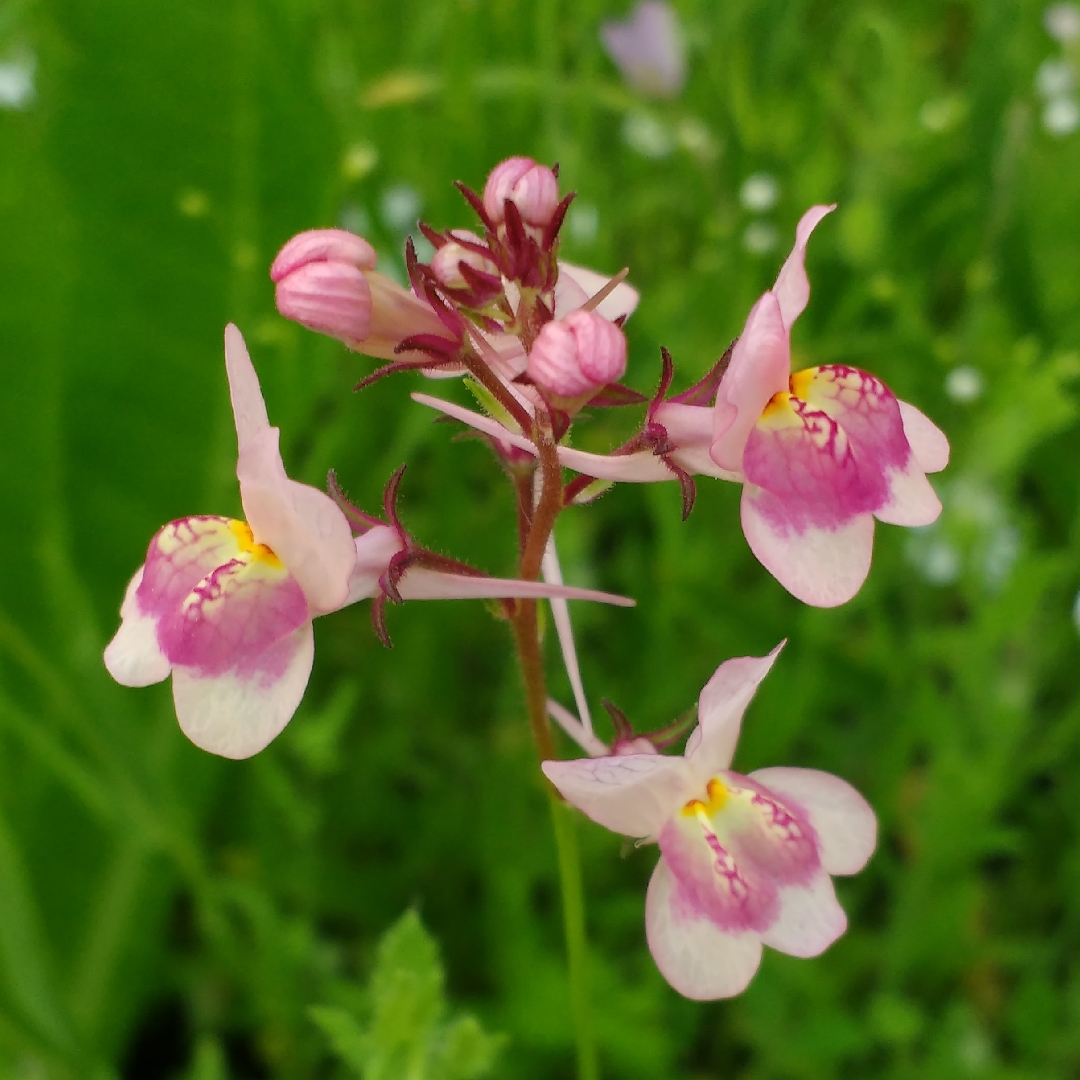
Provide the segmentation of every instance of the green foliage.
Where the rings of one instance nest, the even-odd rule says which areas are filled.
[[[468,1015],[445,1021],[444,976],[436,945],[413,910],[409,910],[380,940],[367,994],[368,1024],[344,1007],[314,1006],[309,1014],[326,1035],[336,1055],[364,1080],[475,1080],[488,1075],[505,1038],[486,1034],[476,1018]]]
[[[769,953],[746,995],[714,1006],[681,1001],[658,976],[643,943],[643,892],[656,855],[581,823],[593,986],[604,1076],[624,1078],[1055,1080],[1080,1071],[1080,699],[1073,604],[1080,585],[1080,431],[1076,371],[1080,337],[1080,133],[1057,138],[1042,127],[1034,73],[1061,49],[1045,34],[1035,1],[677,0],[691,45],[689,85],[676,101],[641,101],[623,87],[597,42],[597,24],[630,6],[622,0],[191,0],[170,4],[131,0],[0,0],[0,64],[22,49],[36,56],[36,98],[25,110],[0,109],[0,433],[0,1075],[58,1080],[154,1077],[315,1079],[329,1064],[312,1005],[344,1010],[366,1037],[377,1020],[357,988],[383,928],[415,904],[443,950],[449,1000],[511,1038],[498,1067],[517,1080],[570,1075],[572,1052],[554,847],[504,626],[477,604],[412,604],[388,613],[394,650],[380,647],[362,605],[319,621],[314,679],[295,721],[263,755],[241,764],[208,758],[178,733],[167,686],[123,691],[100,666],[126,583],[160,524],[189,512],[239,512],[220,334],[230,318],[246,332],[291,475],[319,485],[332,465],[356,503],[375,510],[388,476],[407,460],[401,512],[418,539],[497,574],[512,568],[514,498],[482,441],[458,442],[407,394],[433,385],[404,375],[350,395],[372,363],[278,318],[265,268],[290,234],[314,226],[364,223],[385,267],[398,267],[403,226],[384,211],[388,195],[407,186],[436,227],[471,224],[451,180],[480,186],[491,164],[514,152],[558,162],[583,214],[565,242],[570,259],[611,272],[628,265],[643,300],[630,322],[630,386],[652,391],[661,343],[673,351],[681,388],[708,370],[775,275],[801,211],[814,200],[840,203],[810,245],[811,304],[795,328],[796,360],[867,366],[948,431],[954,460],[936,481],[947,508],[926,533],[880,526],[868,585],[841,610],[804,609],[755,563],[738,531],[738,491],[703,479],[691,519],[680,522],[677,485],[619,486],[558,524],[566,579],[636,596],[635,610],[573,609],[589,697],[615,700],[639,729],[657,728],[685,709],[720,660],[789,644],[747,716],[736,768],[786,764],[828,769],[858,785],[879,812],[882,844],[864,875],[838,884],[852,929],[822,957],[808,962]],[[640,413],[605,411],[574,434],[582,449],[607,450],[628,435]],[[764,171],[778,183],[777,206],[756,212],[739,201],[743,181]],[[970,367],[982,396],[950,397],[946,381]],[[570,700],[547,635],[554,693]]]

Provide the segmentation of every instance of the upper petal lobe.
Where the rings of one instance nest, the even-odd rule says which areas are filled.
[[[655,838],[665,823],[691,793],[693,784],[683,759],[652,754],[636,754],[567,761],[546,761],[542,763],[543,772],[565,798],[599,824],[615,832],[635,837]]]

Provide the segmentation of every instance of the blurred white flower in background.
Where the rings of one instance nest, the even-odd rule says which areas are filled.
[[[15,110],[25,109],[33,102],[35,95],[34,77],[36,72],[36,58],[29,50],[21,49],[8,56],[0,65],[0,108]]]
[[[941,586],[952,584],[958,579],[962,566],[961,554],[948,540],[938,535],[934,525],[913,531],[906,544],[906,555],[925,580],[931,584]]]
[[[339,224],[341,228],[364,237],[370,236],[372,229],[372,222],[370,216],[365,208],[354,203],[348,203],[343,206],[339,216]]]
[[[912,532],[905,549],[907,559],[928,583],[940,586],[950,585],[958,580],[966,564],[976,572],[988,589],[996,591],[1006,583],[1022,550],[1022,535],[1012,520],[1008,506],[986,482],[979,478],[961,476],[940,492],[945,511],[937,523]]]
[[[1048,58],[1041,64],[1036,73],[1035,85],[1038,92],[1043,98],[1050,100],[1069,94],[1074,88],[1074,75],[1072,67],[1067,60],[1059,58]]]
[[[605,22],[600,29],[601,43],[629,86],[645,94],[657,97],[674,97],[682,90],[686,76],[686,42],[677,14],[671,6],[661,0],[640,0],[626,20]]]
[[[576,200],[571,205],[567,218],[567,226],[570,237],[578,243],[587,245],[595,242],[599,227],[599,214],[596,206]]]
[[[1073,604],[1072,613],[1073,622],[1077,629],[1078,633],[1080,633],[1080,592],[1078,592]]]
[[[778,241],[778,234],[775,226],[767,222],[756,221],[749,224],[743,234],[743,246],[749,252],[756,255],[763,255],[776,248]]]
[[[1074,3],[1057,3],[1045,9],[1043,16],[1044,26],[1049,35],[1062,44],[1068,44],[1080,38],[1080,9]]]
[[[657,159],[670,155],[676,146],[675,136],[671,129],[656,117],[649,113],[637,111],[628,113],[624,121],[622,131],[623,139],[629,147],[644,157]]]
[[[945,387],[947,395],[954,401],[966,403],[976,400],[982,394],[983,382],[980,372],[973,367],[965,365],[952,370],[946,378]]]
[[[384,223],[391,229],[404,234],[414,227],[421,210],[422,203],[419,193],[409,185],[402,183],[390,186],[383,192],[380,205],[380,212]]]
[[[1075,97],[1076,75],[1074,67],[1067,56],[1059,55],[1045,59],[1036,72],[1034,89],[1045,102],[1042,114],[1043,127],[1052,135],[1060,137],[1070,134],[1080,125],[1080,105]],[[1080,10],[1074,4],[1062,3],[1048,8],[1044,13],[1044,24],[1048,32],[1062,45],[1067,46],[1080,38]]]
[[[766,212],[774,208],[778,200],[779,188],[777,181],[770,175],[765,173],[755,173],[748,177],[741,186],[739,198],[744,208],[754,212]]]
[[[1047,131],[1056,136],[1062,136],[1072,133],[1080,124],[1080,106],[1075,99],[1068,97],[1059,97],[1047,103],[1042,115],[1042,122]]]

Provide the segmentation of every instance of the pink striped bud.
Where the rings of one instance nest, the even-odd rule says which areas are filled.
[[[625,371],[627,358],[625,338],[621,329],[594,311],[574,310],[562,319],[546,323],[536,338],[529,356],[526,371],[535,384],[559,398],[575,399],[620,379]]]
[[[493,261],[478,252],[452,240],[436,250],[430,264],[431,268],[440,284],[451,289],[469,289],[470,285],[461,272],[459,263],[463,262],[476,271],[494,277],[499,278],[499,269]],[[482,239],[471,234],[461,230],[462,237],[478,244],[483,244]]]
[[[270,275],[276,286],[276,303],[280,314],[313,330],[337,338],[352,348],[386,360],[395,357],[394,348],[405,338],[418,334],[446,335],[445,327],[433,310],[411,292],[374,270],[377,258],[373,247],[364,239],[339,228],[303,232],[289,240],[272,264]]]
[[[513,157],[502,162],[489,175],[483,193],[483,208],[493,224],[500,225],[505,219],[504,202],[508,199],[515,204],[524,222],[542,228],[550,222],[559,203],[558,183],[554,172],[549,168],[539,165],[529,158]]]

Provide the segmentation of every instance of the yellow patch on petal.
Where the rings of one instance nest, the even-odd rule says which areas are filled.
[[[793,403],[794,395],[786,391],[775,393],[765,407],[758,421],[758,425],[769,429],[774,429],[797,426],[802,423]]]
[[[229,529],[236,538],[240,551],[250,555],[254,561],[265,563],[279,569],[283,564],[270,547],[256,542],[251,528],[246,522],[234,519],[229,522]]]
[[[802,400],[809,400],[808,396],[812,385],[817,377],[818,368],[807,368],[790,375],[789,382],[791,393]]]
[[[685,816],[704,816],[709,817],[722,810],[728,799],[728,790],[719,777],[712,777],[707,784],[707,798],[703,800],[694,799],[685,804],[681,812]]]

